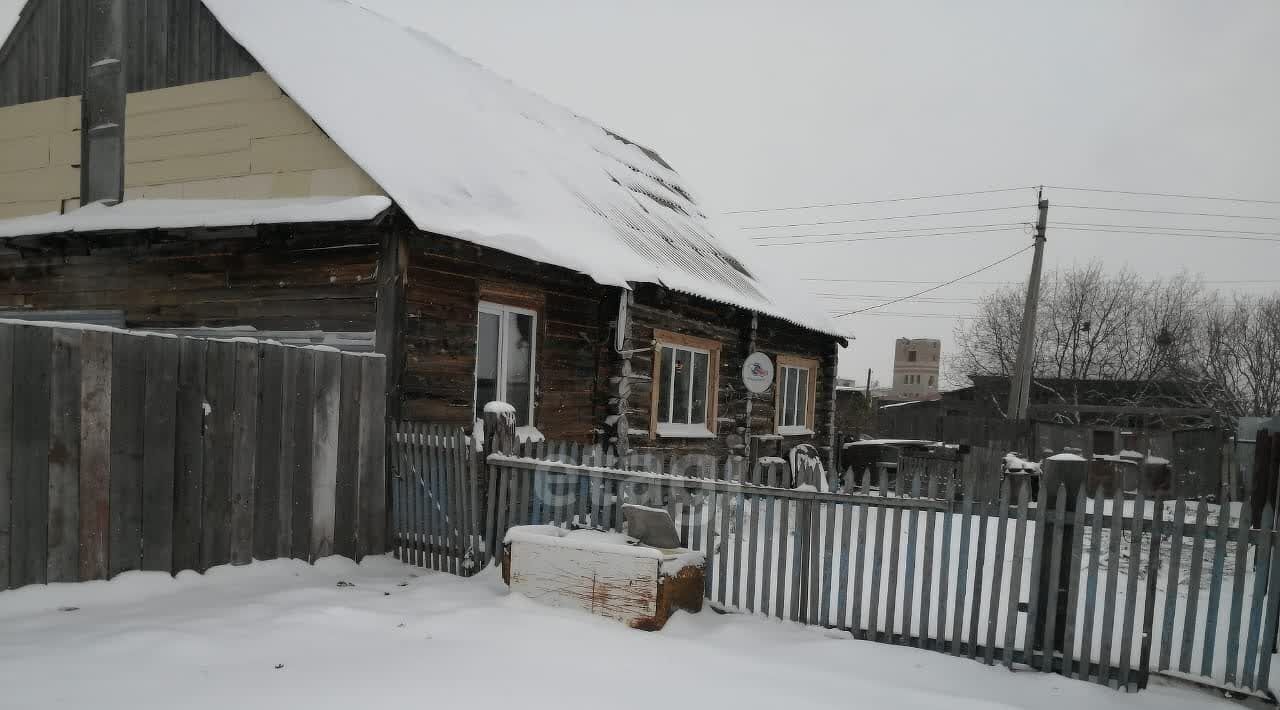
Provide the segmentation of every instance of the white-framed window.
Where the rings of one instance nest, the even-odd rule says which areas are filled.
[[[516,426],[529,426],[533,424],[537,314],[532,310],[482,301],[478,306],[477,349],[475,376],[475,416],[479,418],[485,404],[491,401],[504,401],[516,408]]]
[[[705,438],[715,436],[717,373],[719,357],[719,344],[713,341],[662,331],[655,331],[655,374],[651,418],[651,430],[658,436]]]
[[[813,433],[817,368],[818,364],[816,360],[780,355],[777,358],[776,395],[776,425],[777,433],[785,435],[807,435]]]

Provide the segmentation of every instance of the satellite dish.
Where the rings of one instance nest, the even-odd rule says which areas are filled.
[[[759,394],[767,391],[772,386],[774,375],[774,368],[772,360],[766,354],[759,352],[753,352],[744,360],[741,373],[743,383],[750,392]]]

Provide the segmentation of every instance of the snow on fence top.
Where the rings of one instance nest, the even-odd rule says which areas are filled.
[[[64,214],[50,213],[0,221],[0,238],[45,234],[147,229],[175,229],[311,222],[368,221],[390,207],[390,200],[382,196],[314,197],[245,200],[179,199],[148,199],[126,200],[111,208],[100,204],[91,204]]]
[[[418,228],[578,271],[607,286],[646,282],[771,315],[829,334],[845,335],[821,309],[782,288],[769,288],[761,271],[751,269],[728,250],[678,174],[656,154],[502,78],[418,30],[345,0],[203,0],[217,19],[329,136],[396,201]]]

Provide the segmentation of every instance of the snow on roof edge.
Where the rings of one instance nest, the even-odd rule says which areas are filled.
[[[176,199],[145,199],[125,200],[114,206],[95,203],[64,213],[50,213],[0,220],[0,239],[35,235],[154,229],[212,228],[302,222],[339,222],[372,220],[391,206],[391,200],[385,196],[369,195],[356,197],[271,198],[258,200]]]

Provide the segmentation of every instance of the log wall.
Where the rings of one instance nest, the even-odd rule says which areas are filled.
[[[123,311],[125,326],[138,329],[249,326],[264,330],[366,332],[375,331],[376,278],[381,232],[372,226],[308,226],[304,232],[282,227],[170,235],[146,232],[125,236],[95,236],[70,240],[54,238],[26,243],[21,254],[0,255],[0,310],[102,309]]]
[[[633,447],[643,450],[671,450],[721,454],[746,452],[750,436],[775,435],[775,390],[752,396],[742,383],[740,373],[744,359],[749,353],[751,312],[645,284],[636,289],[630,335],[633,348],[642,349],[632,356],[633,379],[629,406]],[[650,436],[649,428],[652,390],[653,350],[647,346],[652,343],[655,328],[713,340],[721,344],[718,385],[717,438],[710,440]],[[813,435],[785,437],[780,441],[769,439],[757,451],[771,454],[784,452],[796,444],[808,442],[829,453],[836,365],[836,339],[768,316],[758,316],[755,348],[775,360],[779,354],[818,359],[819,365]],[[747,418],[747,400],[751,399],[749,432]]]

